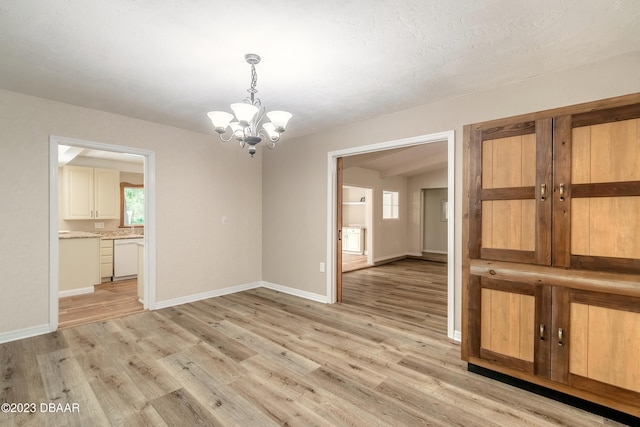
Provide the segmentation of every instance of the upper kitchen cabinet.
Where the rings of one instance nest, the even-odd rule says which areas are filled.
[[[526,263],[569,268],[640,273],[640,103],[618,107],[545,117],[527,121],[521,119],[475,125],[470,134],[469,157],[470,192],[469,197],[469,258]]]
[[[119,170],[105,169],[76,166],[66,166],[62,168],[63,182],[63,196],[64,220],[93,219],[119,219]]]

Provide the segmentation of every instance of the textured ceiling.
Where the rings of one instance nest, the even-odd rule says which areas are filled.
[[[269,109],[285,109],[294,114],[286,137],[313,133],[325,126],[343,124],[405,108],[521,80],[640,49],[640,0],[488,0],[466,1],[436,0],[237,0],[233,1],[187,0],[0,0],[0,88],[212,134],[205,112],[225,108],[245,97],[251,74],[243,54],[257,52],[264,59],[257,67],[259,96]]]

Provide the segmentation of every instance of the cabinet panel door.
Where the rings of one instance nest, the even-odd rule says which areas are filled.
[[[88,167],[74,166],[65,166],[63,169],[63,181],[64,219],[93,219],[93,205],[94,192],[93,181],[93,169]]]
[[[551,262],[551,175],[552,119],[542,119],[536,121],[489,129],[478,128],[472,134],[470,150],[471,165],[470,172],[472,191],[470,195],[470,257],[475,258],[534,263],[548,266]]]
[[[535,374],[548,378],[550,366],[549,349],[550,303],[549,287],[541,286],[475,276],[471,276],[470,285],[476,307],[469,319],[470,334],[477,338],[470,342],[470,355],[489,361],[495,364]]]
[[[568,332],[565,337],[566,349],[555,348],[551,351],[567,351],[566,360],[560,362],[567,371],[565,382],[572,386],[611,397],[638,402],[640,398],[640,334],[640,298],[577,290],[568,290],[568,309],[565,316],[566,328]]]
[[[631,106],[556,118],[554,133],[554,209],[553,264],[559,266],[635,273],[640,271],[640,106]]]
[[[119,171],[110,169],[98,169],[94,169],[95,217],[102,219],[115,219],[119,218],[119,202],[120,194]]]

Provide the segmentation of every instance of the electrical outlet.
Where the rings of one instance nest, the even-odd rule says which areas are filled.
[[[94,223],[94,228],[97,229],[104,229],[104,223]]]
[[[228,217],[226,216],[222,216],[222,223],[225,224],[229,222]]]
[[[320,262],[320,272],[323,273],[325,272],[325,264],[324,262]]]

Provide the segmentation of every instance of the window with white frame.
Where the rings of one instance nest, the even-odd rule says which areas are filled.
[[[399,193],[395,191],[383,191],[383,219],[399,219]]]

